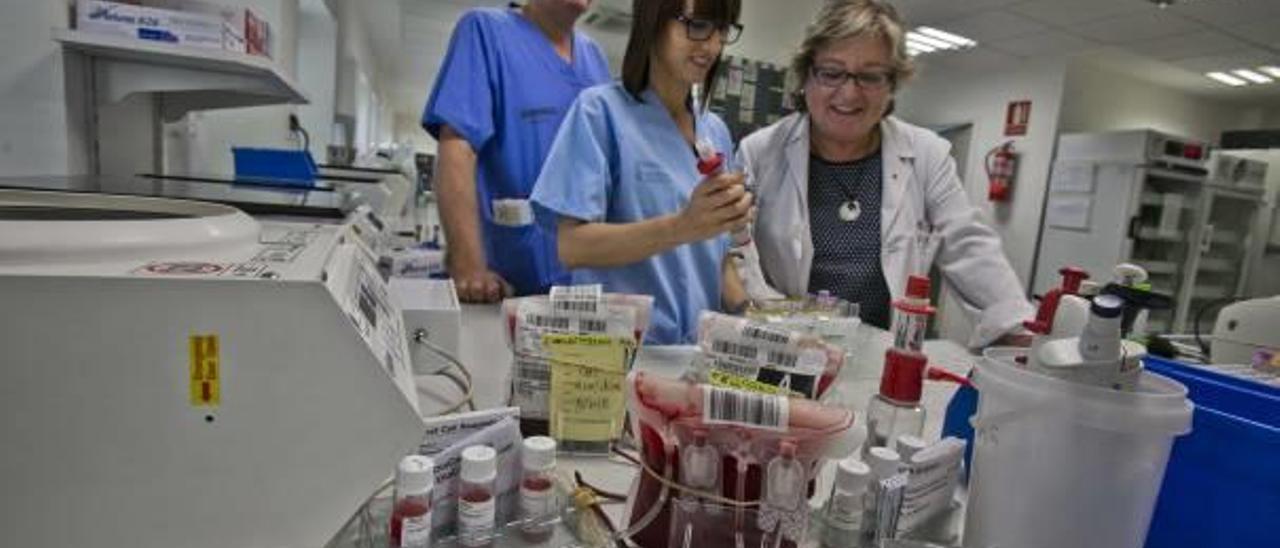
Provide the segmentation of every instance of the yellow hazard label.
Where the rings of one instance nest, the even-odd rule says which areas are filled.
[[[217,335],[191,335],[189,345],[190,360],[189,381],[191,405],[195,407],[217,407],[220,402],[220,360],[219,339]]]

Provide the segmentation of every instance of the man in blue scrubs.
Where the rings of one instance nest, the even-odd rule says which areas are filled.
[[[530,0],[527,4],[506,9],[475,9],[464,14],[457,24],[423,116],[422,125],[439,143],[437,194],[447,242],[447,266],[463,302],[495,302],[512,293],[519,295],[543,293],[552,285],[570,280],[557,256],[554,232],[537,226],[528,199],[551,144],[570,104],[584,88],[609,81],[607,62],[598,44],[573,28],[576,21],[588,8],[591,0]]]

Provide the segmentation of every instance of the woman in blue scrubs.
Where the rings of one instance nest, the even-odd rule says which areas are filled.
[[[694,144],[700,138],[709,141],[728,158],[733,145],[725,124],[713,114],[693,113],[691,91],[700,82],[709,94],[724,45],[739,37],[740,0],[635,0],[632,32],[624,59],[622,82],[589,88],[576,99],[558,133],[532,195],[541,222],[558,226],[559,256],[577,284],[602,283],[607,291],[654,295],[656,304],[647,341],[656,345],[694,342],[700,311],[720,308],[721,278],[729,242],[727,233],[748,224],[754,213],[751,196],[744,187],[742,175],[731,169],[709,178],[699,174]]]

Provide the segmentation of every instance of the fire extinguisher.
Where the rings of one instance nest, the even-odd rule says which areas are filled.
[[[985,157],[985,167],[989,181],[988,197],[991,202],[1007,202],[1010,198],[1017,167],[1018,153],[1014,150],[1012,141],[1008,141],[994,148]]]

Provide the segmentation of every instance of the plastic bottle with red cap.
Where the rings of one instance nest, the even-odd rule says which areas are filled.
[[[1024,327],[1030,331],[1039,335],[1047,335],[1053,330],[1055,318],[1060,301],[1064,295],[1077,295],[1084,280],[1089,278],[1089,273],[1079,268],[1070,266],[1062,268],[1059,272],[1062,277],[1062,286],[1050,290],[1041,298],[1035,320],[1024,322]]]
[[[887,447],[901,435],[918,436],[922,434],[926,413],[920,402],[928,359],[922,352],[929,319],[935,311],[929,300],[931,285],[927,277],[913,275],[908,278],[906,296],[893,303],[894,313],[893,327],[894,345],[886,353],[879,394],[872,397],[867,412],[867,438],[863,450],[864,456],[872,447]]]

